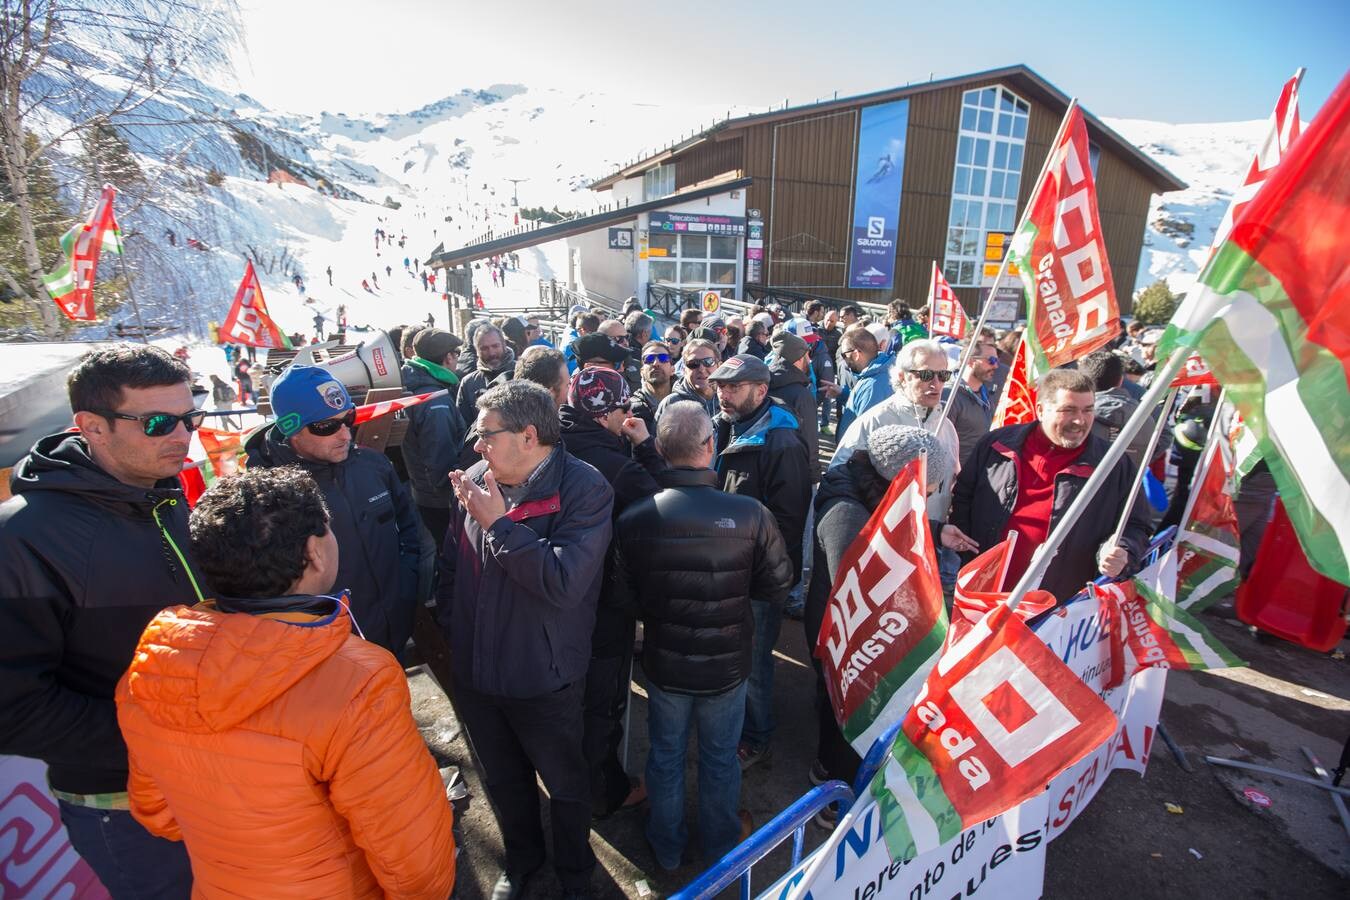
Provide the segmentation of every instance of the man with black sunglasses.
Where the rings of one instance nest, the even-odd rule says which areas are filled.
[[[663,400],[671,393],[673,385],[675,354],[667,343],[659,341],[650,341],[643,346],[641,352],[641,387],[632,395],[631,404],[633,415],[641,419],[646,426],[649,434],[656,434],[656,411]]]
[[[721,357],[714,343],[700,338],[692,338],[684,344],[682,359],[683,373],[669,393],[659,404],[656,413],[658,423],[667,408],[677,402],[691,401],[701,404],[710,417],[715,415],[718,409],[714,386],[707,378],[721,363]]]
[[[940,401],[943,388],[952,378],[946,351],[937,342],[925,339],[908,341],[896,354],[890,372],[893,393],[885,400],[860,415],[840,437],[838,447],[829,465],[831,469],[843,464],[856,452],[866,448],[871,431],[886,425],[918,426],[937,435],[954,459],[959,459],[959,440],[951,420],[940,419]],[[928,497],[928,514],[930,519],[945,521],[953,486],[950,480]]]
[[[299,466],[311,475],[322,491],[331,514],[331,527],[340,547],[340,562],[334,589],[350,591],[351,614],[366,638],[399,657],[411,635],[418,601],[419,565],[423,550],[418,515],[407,490],[384,455],[354,445],[355,407],[344,386],[322,367],[291,366],[271,385],[270,401],[277,421],[254,435],[245,445],[249,467]]]
[[[146,346],[118,346],[88,354],[68,377],[68,392],[77,430],[43,437],[13,470],[13,498],[0,506],[0,752],[43,760],[72,844],[114,896],[189,897],[193,879],[184,844],[152,836],[131,814],[127,792],[128,760],[113,701],[117,681],[131,663],[141,631],[162,608],[203,599],[199,574],[188,561],[188,509],[177,478],[201,415],[194,410],[188,367],[160,349]]]

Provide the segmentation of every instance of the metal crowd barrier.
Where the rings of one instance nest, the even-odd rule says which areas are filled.
[[[751,900],[751,867],[771,852],[790,835],[793,840],[791,868],[801,862],[806,824],[819,812],[831,804],[840,803],[845,808],[851,806],[855,799],[853,791],[843,781],[830,781],[811,789],[725,856],[696,880],[672,896],[670,900],[695,900],[714,896],[739,879],[741,900]]]
[[[774,850],[790,834],[794,841],[790,870],[801,862],[805,826],[816,813],[833,803],[839,802],[841,816],[868,792],[868,786],[887,758],[891,747],[903,723],[902,718],[891,725],[875,740],[862,762],[850,788],[841,781],[830,781],[809,791],[684,888],[672,896],[670,900],[702,900],[716,895],[740,878],[740,898],[751,900],[751,870],[754,865]],[[1154,537],[1147,548],[1141,568],[1151,565],[1171,544],[1176,532],[1176,526],[1170,526]],[[1057,609],[1086,598],[1089,594],[1084,589],[1066,602],[1031,619],[1028,624],[1033,627]],[[1093,583],[1106,584],[1116,580],[1102,575]]]

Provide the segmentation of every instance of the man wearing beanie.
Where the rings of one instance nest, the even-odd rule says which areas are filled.
[[[955,458],[936,435],[916,426],[884,425],[869,433],[865,452],[856,452],[843,464],[826,471],[816,495],[813,564],[803,623],[809,640],[814,645],[841,561],[885,495],[896,473],[921,453],[927,452],[928,493],[934,492],[939,484],[951,482]],[[818,716],[818,751],[809,776],[817,784],[836,777],[850,784],[861,760],[840,731],[829,700],[818,660],[812,660],[816,673],[816,704]],[[831,808],[816,818],[819,823],[832,828]],[[929,521],[934,534],[941,532],[941,522]]]
[[[344,386],[322,367],[291,366],[271,385],[270,401],[277,420],[248,439],[245,447],[248,467],[300,466],[317,482],[331,515],[331,527],[341,551],[334,591],[350,591],[351,615],[366,638],[399,656],[411,634],[418,601],[419,562],[424,549],[414,505],[387,458],[378,452],[353,446],[355,408]]]
[[[656,494],[660,488],[655,476],[667,469],[644,422],[630,412],[628,384],[622,375],[611,369],[597,366],[579,369],[570,381],[568,402],[559,409],[563,445],[569,454],[593,466],[614,488],[613,520],[636,500]],[[644,795],[629,779],[618,758],[635,633],[635,620],[629,611],[616,608],[611,599],[612,583],[609,573],[613,554],[606,554],[606,572],[599,598],[585,689],[583,750],[590,770],[592,814],[602,818],[625,806],[637,804]]]
[[[715,420],[717,459],[715,467],[724,491],[757,499],[769,509],[777,523],[791,560],[793,583],[801,577],[803,535],[810,501],[812,480],[807,447],[799,432],[797,418],[780,402],[768,396],[770,371],[763,362],[748,354],[735,356],[723,363],[708,378],[715,387],[721,412]],[[742,769],[770,757],[769,743],[775,727],[773,712],[773,654],[781,623],[781,602],[754,597],[751,604],[755,628],[746,713],[739,752]]]
[[[413,395],[446,390],[447,394],[409,408],[406,412],[409,427],[401,445],[408,474],[408,482],[413,499],[436,546],[440,547],[449,524],[452,493],[448,474],[456,465],[467,430],[456,404],[456,390],[460,379],[454,372],[463,343],[460,338],[444,330],[429,327],[421,331],[412,343],[415,355],[408,357],[402,368],[401,374],[405,390]]]
[[[809,346],[802,338],[786,330],[779,330],[770,340],[771,354],[767,361],[770,371],[769,396],[780,401],[798,419],[798,430],[808,448],[808,461],[813,483],[819,481],[818,447],[819,435],[815,396],[812,390],[810,373],[811,361]]]

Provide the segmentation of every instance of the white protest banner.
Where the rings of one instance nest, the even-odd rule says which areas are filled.
[[[46,787],[46,766],[37,760],[12,756],[0,756],[0,897],[78,898],[82,900],[106,900],[109,895],[87,864],[72,847],[60,817],[59,807]]]
[[[841,842],[833,847],[835,857],[802,900],[876,900],[880,897],[914,900],[970,895],[981,889],[1001,900],[1035,900],[1041,896],[1045,862],[1047,797],[1044,793],[1001,816],[966,829],[945,844],[907,862],[892,859],[886,846],[877,803],[867,798]],[[760,895],[760,900],[787,900],[817,857],[812,853]]]

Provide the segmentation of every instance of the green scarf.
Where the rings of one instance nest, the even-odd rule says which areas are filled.
[[[412,357],[405,360],[410,364],[423,370],[437,380],[450,387],[455,387],[459,381],[459,376],[455,373],[434,362],[417,357]]]

